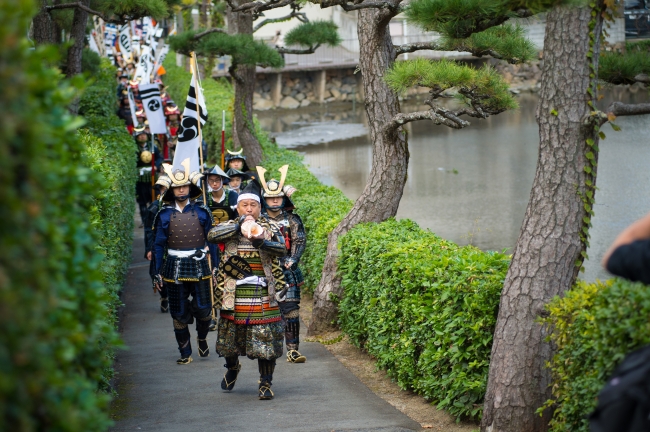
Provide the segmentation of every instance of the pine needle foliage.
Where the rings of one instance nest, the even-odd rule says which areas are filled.
[[[161,0],[93,0],[91,7],[106,14],[114,14],[120,16],[124,15],[138,17],[150,16],[155,19],[161,19],[169,16],[171,12],[171,5],[175,2]]]
[[[338,33],[338,27],[333,21],[316,21],[302,23],[291,30],[286,34],[284,41],[287,46],[292,46],[311,47],[317,45],[337,46],[341,43],[341,39]]]
[[[427,31],[435,31],[452,38],[463,38],[504,21],[518,16],[517,11],[525,11],[530,15],[545,11],[557,5],[575,3],[580,0],[537,0],[533,1],[515,0],[414,0],[405,8],[405,14],[409,22],[418,26]]]
[[[197,40],[193,39],[195,35],[204,30],[190,30],[175,36],[168,38],[171,50],[187,54],[194,50],[198,56],[218,56],[227,55],[232,57],[233,63],[247,65],[258,65],[264,67],[272,67],[277,68],[283,66],[284,62],[279,53],[262,42],[254,40],[253,35],[243,34],[237,34],[233,35],[222,33],[215,33],[209,34]]]
[[[464,39],[451,38],[447,36],[443,36],[441,44],[441,49],[449,51],[469,51],[476,55],[484,55],[494,53],[496,57],[507,59],[512,63],[524,63],[533,60],[537,54],[537,49],[531,41],[526,38],[524,29],[520,25],[504,24],[503,25],[492,27],[482,32],[474,33],[469,37]]]
[[[409,88],[415,86],[429,87],[438,91],[448,90],[453,88],[471,90],[475,93],[481,95],[483,105],[494,110],[514,109],[518,107],[517,102],[508,90],[508,85],[500,74],[488,65],[478,69],[448,60],[431,61],[422,58],[395,63],[392,69],[386,74],[385,79],[390,88],[398,92],[403,92]],[[469,100],[461,96],[461,100],[469,105]]]
[[[607,52],[602,55],[599,61],[599,78],[611,84],[632,84],[636,82],[635,77],[641,74],[650,75],[650,55],[646,44],[628,44],[626,53]]]

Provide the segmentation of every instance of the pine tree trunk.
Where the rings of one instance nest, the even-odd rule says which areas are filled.
[[[88,12],[79,8],[75,8],[71,30],[71,38],[73,42],[72,46],[68,49],[66,77],[69,78],[82,72],[82,54],[85,42],[86,29],[88,17]],[[91,0],[81,0],[84,5],[89,6]]]
[[[395,53],[388,29],[388,24],[394,13],[386,9],[364,9],[359,11],[358,24],[358,34],[360,46],[360,67],[362,75],[366,109],[373,148],[372,168],[366,186],[350,212],[328,236],[328,246],[321,279],[314,293],[314,306],[312,319],[309,329],[309,334],[316,334],[336,328],[337,308],[337,300],[343,295],[340,280],[337,276],[338,238],[359,223],[370,222],[380,222],[395,216],[402,196],[407,172],[409,154],[405,135],[401,130],[387,136],[382,133],[382,127],[401,111],[396,93],[389,89],[383,78],[386,71],[394,63]]]
[[[554,8],[547,17],[540,99],[537,110],[540,138],[539,158],[528,207],[503,288],[492,350],[487,390],[481,427],[482,432],[521,432],[546,431],[552,413],[547,412],[541,417],[534,412],[550,397],[550,374],[544,364],[552,358],[552,347],[544,341],[545,333],[536,320],[550,300],[571,288],[576,279],[585,246],[580,236],[586,211],[583,201],[587,181],[595,182],[595,170],[592,175],[585,174],[586,153],[593,150],[585,143],[590,137],[597,145],[598,137],[593,127],[584,124],[591,110],[587,102],[596,100],[588,94],[588,88],[594,91],[595,80],[590,79],[589,40],[589,25],[591,10],[584,8]],[[593,60],[597,63],[599,48],[598,36],[593,51]],[[598,13],[595,32],[599,36],[602,23]]]
[[[254,132],[253,111],[253,95],[255,87],[256,73],[256,66],[237,65],[235,72],[236,76],[233,80],[235,90],[233,122],[233,143],[235,148],[242,148],[247,158],[247,165],[252,169],[261,163],[263,155],[261,146]],[[229,6],[228,11],[228,30],[230,34],[253,34],[253,19],[250,13],[237,12],[233,13]],[[235,5],[241,5],[249,1],[235,1]]]
[[[49,13],[42,8],[32,21],[32,30],[33,38],[37,46],[40,45],[54,42],[54,24]],[[47,0],[41,0],[41,7],[45,6],[48,4]]]

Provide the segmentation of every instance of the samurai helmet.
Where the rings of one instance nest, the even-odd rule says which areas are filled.
[[[228,168],[227,174],[228,178],[234,177],[237,176],[242,177],[242,181],[244,180],[248,180],[250,176],[246,173],[241,171],[234,168],[230,168],[229,170]]]
[[[256,167],[263,190],[262,196],[265,198],[282,197],[284,202],[279,206],[270,206],[264,202],[265,208],[275,211],[282,209],[288,210],[292,210],[296,207],[291,201],[289,197],[296,189],[293,187],[285,184],[286,177],[290,165],[284,165],[278,170],[281,174],[280,181],[273,178],[267,182],[265,178],[266,169],[260,166]]]
[[[223,178],[227,179],[231,178],[218,166],[220,165],[216,165],[209,171],[204,173],[205,176],[215,175],[219,175]]]
[[[228,166],[229,162],[230,162],[234,160],[239,159],[243,161],[243,164],[241,169],[243,172],[247,172],[251,170],[250,169],[247,164],[246,161],[246,157],[243,153],[243,149],[238,150],[240,151],[234,152],[227,150],[226,153],[225,158],[226,166]]]
[[[236,159],[241,159],[245,161],[246,161],[246,156],[243,155],[243,149],[241,149],[237,152],[235,152],[228,150],[226,150],[225,161],[228,162],[231,160]]]
[[[193,200],[198,198],[202,193],[200,186],[203,175],[197,171],[191,172],[189,171],[190,159],[188,158],[182,161],[181,165],[184,169],[173,170],[172,164],[163,164],[162,167],[170,182],[169,188],[163,197],[163,201],[170,202],[174,201],[175,199],[172,189],[178,187],[189,185],[190,189],[188,197]]]

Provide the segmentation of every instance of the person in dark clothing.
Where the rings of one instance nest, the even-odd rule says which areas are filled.
[[[156,171],[159,171],[163,161],[162,155],[157,146],[153,145],[153,154],[149,135],[145,131],[144,127],[134,128],[134,136],[137,146],[136,152],[138,176],[136,182],[136,197],[139,207],[143,227],[144,225],[147,206],[152,202],[152,184],[151,180],[152,172],[152,158],[154,158],[154,166]]]
[[[152,202],[147,208],[146,216],[144,226],[145,258],[150,261],[150,266],[149,271],[153,286],[154,292],[159,291],[160,296],[160,312],[165,313],[169,311],[169,305],[167,291],[167,285],[163,284],[160,290],[156,289],[156,263],[153,252],[155,236],[155,228],[154,223],[160,209],[162,198],[171,185],[171,180],[165,173],[158,178],[155,186],[157,194],[157,199]]]
[[[625,229],[615,240],[605,255],[602,261],[603,266],[611,273],[632,281],[638,281],[646,284],[650,284],[650,213]]]

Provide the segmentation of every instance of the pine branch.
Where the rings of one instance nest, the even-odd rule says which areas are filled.
[[[293,18],[297,18],[300,22],[306,23],[310,21],[304,12],[297,12],[300,9],[294,8],[291,13],[283,17],[270,19],[266,19],[253,27],[253,33],[254,33],[265,25],[278,22],[283,22]]]
[[[396,2],[394,1],[382,1],[366,0],[356,3],[352,3],[347,0],[320,0],[321,8],[325,8],[339,5],[346,11],[352,11],[371,8],[384,9],[388,9],[396,13],[402,12],[400,4],[401,0]]]
[[[227,31],[223,29],[217,28],[212,28],[196,34],[193,37],[194,40],[198,40],[205,36],[206,36],[213,33],[220,33],[227,34]]]
[[[628,104],[620,102],[612,102],[606,110],[608,114],[612,114],[615,116],[626,116],[639,115],[650,114],[650,103]]]
[[[235,81],[241,85],[245,84],[244,83],[244,79],[239,75],[238,75],[236,71],[237,65],[234,61],[229,68],[228,71],[231,76]]]
[[[44,8],[49,14],[52,10],[78,8],[85,11],[88,13],[99,17],[103,20],[108,23],[123,24],[135,18],[126,16],[125,15],[118,18],[110,18],[106,16],[102,13],[98,11],[91,9],[80,2],[75,3],[69,3],[45,6]]]
[[[320,46],[320,44],[316,44],[316,45],[306,49],[293,49],[281,47],[276,47],[277,51],[282,54],[296,54],[300,55],[305,54],[310,54],[314,53],[316,49]]]
[[[396,56],[406,53],[410,53],[421,50],[438,50],[436,51],[442,50],[441,46],[436,42],[417,42],[413,43],[399,45],[395,45],[394,48],[396,52]]]
[[[252,13],[254,19],[258,18],[260,13],[265,11],[283,7],[293,4],[294,0],[271,0],[268,2],[252,2],[243,4],[239,6],[235,5],[232,0],[226,0],[228,4],[231,8],[233,12],[248,12]]]

